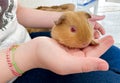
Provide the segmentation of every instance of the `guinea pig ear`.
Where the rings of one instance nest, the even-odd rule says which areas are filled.
[[[91,18],[91,15],[90,14],[86,12],[85,15],[87,18]]]
[[[57,25],[62,24],[65,19],[65,17],[67,16],[63,15],[57,20],[59,21],[55,21],[56,26]]]
[[[75,12],[80,16],[85,16],[87,18],[91,18],[91,15],[88,13],[84,11],[77,11],[79,12]]]

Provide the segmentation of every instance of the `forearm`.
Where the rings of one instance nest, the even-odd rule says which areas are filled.
[[[7,83],[10,79],[14,78],[14,77],[10,70],[9,69],[6,59],[6,50],[0,50],[0,83]]]
[[[36,57],[35,53],[36,55],[35,50],[36,46],[37,46],[34,41],[30,41],[30,42],[25,43],[21,45],[18,47],[17,48],[14,53],[14,55],[12,55],[12,53],[9,55],[11,62],[13,61],[12,56],[14,56],[14,60],[18,67],[18,68],[24,72],[28,71],[29,70],[37,67],[36,62]],[[10,68],[7,61],[8,60],[7,57],[7,49],[3,50],[1,50],[0,53],[0,77],[1,75],[0,79],[0,83],[6,83],[15,77],[15,76],[10,69]],[[11,50],[10,52],[12,52]],[[13,67],[14,69],[14,66]]]
[[[37,10],[29,8],[26,8],[19,5],[18,8],[17,13],[18,21],[23,25],[29,27],[37,27],[35,28],[40,27],[52,27],[54,23],[54,21],[55,21],[63,14],[59,12],[52,12]]]

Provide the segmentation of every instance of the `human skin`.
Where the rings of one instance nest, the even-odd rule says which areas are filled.
[[[25,72],[31,69],[36,68],[42,68],[47,69],[58,74],[63,75],[75,73],[80,73],[93,71],[102,70],[108,70],[109,66],[107,62],[99,58],[103,53],[107,51],[107,49],[109,49],[113,43],[114,42],[111,36],[106,36],[98,41],[100,44],[96,46],[89,46],[82,50],[76,49],[69,49],[59,44],[54,40],[50,38],[46,37],[39,37],[32,40],[26,43],[21,44],[16,50],[15,53],[15,60],[18,66],[21,70]],[[0,71],[2,71],[1,74],[0,81],[1,83],[5,83],[9,81],[10,80],[15,77],[10,71],[6,61],[6,53],[5,49],[4,51],[0,52],[0,55],[2,55],[0,60]],[[110,41],[112,42],[109,42]]]

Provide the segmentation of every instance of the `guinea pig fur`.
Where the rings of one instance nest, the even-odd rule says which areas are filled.
[[[64,12],[64,14],[58,19],[60,20],[55,21],[55,25],[53,27],[51,31],[51,37],[57,41],[61,44],[70,48],[83,48],[91,44],[94,45],[99,44],[95,41],[94,40],[94,33],[93,29],[94,30],[90,23],[88,21],[89,18],[91,18],[90,14],[89,14],[86,12],[81,11],[77,12],[71,11],[66,11],[68,12]]]

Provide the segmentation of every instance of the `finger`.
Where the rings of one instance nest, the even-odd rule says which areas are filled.
[[[105,30],[102,26],[101,24],[100,26],[100,24],[96,22],[94,28],[96,30],[98,30],[103,36],[105,34]]]
[[[100,34],[96,29],[94,32],[94,38],[96,39],[100,38]]]
[[[97,58],[87,57],[83,62],[81,65],[82,65],[81,68],[82,68],[81,72],[88,72],[93,71],[104,70],[102,71],[108,70],[109,67],[107,62],[106,61],[99,58]]]
[[[112,37],[111,36],[108,36],[104,37],[98,41],[99,43],[99,45],[94,46],[90,46],[82,50],[85,52],[86,56],[88,56],[99,57],[103,54],[113,45],[114,41]]]
[[[54,70],[56,71],[53,71],[59,74],[66,75],[66,74],[79,73],[88,72],[93,71],[104,70],[102,71],[108,70],[109,67],[107,62],[99,58],[91,57],[73,57],[73,58],[65,60],[62,61],[61,64],[64,63],[64,65],[60,66],[62,65],[60,65],[54,68],[58,68],[56,69]]]
[[[102,20],[106,17],[103,15],[104,16],[93,15],[92,16],[89,20],[92,21],[97,21]]]

